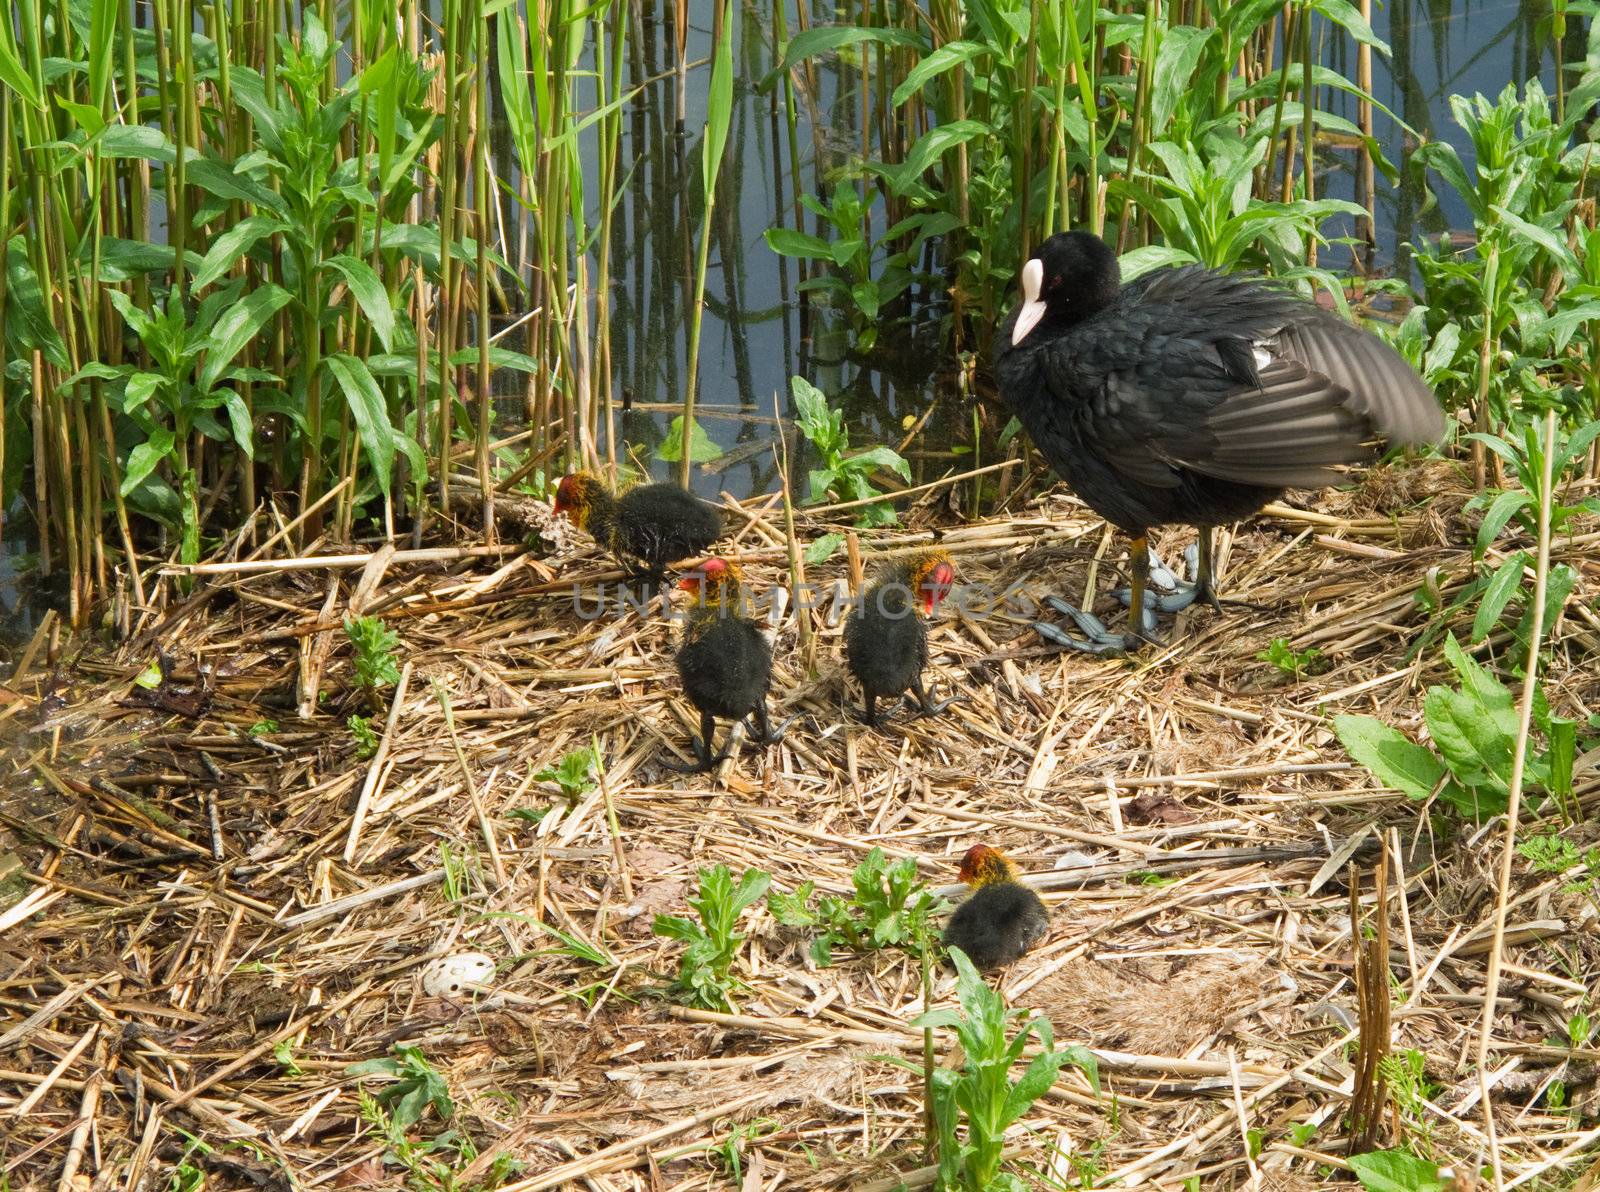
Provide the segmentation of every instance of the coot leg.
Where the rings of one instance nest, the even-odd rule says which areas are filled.
[[[757,706],[753,715],[757,732],[753,739],[758,743],[764,745],[773,745],[779,743],[796,717],[792,716],[784,721],[774,730],[770,727],[769,715],[765,700]]]
[[[933,701],[923,684],[919,675],[913,682],[911,689],[916,698],[917,708],[912,714],[917,717],[937,715],[962,698],[959,694],[942,701]]]
[[[1046,622],[1033,622],[1033,628],[1040,636],[1053,645],[1102,656],[1127,653],[1154,639],[1148,635],[1153,629],[1153,612],[1147,608],[1145,612],[1146,634],[1116,633],[1110,630],[1096,617],[1055,596],[1047,596],[1046,601],[1052,608],[1070,618],[1084,635],[1085,639],[1074,638],[1056,625]]]
[[[696,759],[694,763],[684,763],[672,758],[664,757],[658,759],[665,768],[681,773],[697,773],[709,771],[728,758],[729,753],[713,756],[711,750],[715,729],[715,718],[708,713],[703,712],[701,722],[701,735],[697,738],[691,734],[691,741]]]

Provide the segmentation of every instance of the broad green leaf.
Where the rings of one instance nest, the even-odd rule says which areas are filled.
[[[130,453],[124,471],[121,492],[124,498],[140,485],[172,450],[175,440],[171,430],[163,427],[157,427],[146,441],[134,447]]]
[[[159,660],[152,660],[134,679],[135,684],[146,689],[155,689],[163,683],[163,673]]]
[[[1474,553],[1476,558],[1482,558],[1487,549],[1494,542],[1506,525],[1517,513],[1531,504],[1531,498],[1528,493],[1518,490],[1502,492],[1494,498],[1479,528]]]
[[[393,351],[395,327],[395,316],[389,297],[376,273],[369,264],[349,254],[341,254],[325,260],[324,264],[342,275],[358,305],[373,327],[385,351]]]
[[[690,462],[701,463],[719,458],[723,452],[696,419],[692,425],[690,440]],[[682,458],[683,446],[683,416],[679,415],[673,419],[663,442],[657,449],[657,457],[668,462],[677,462]]]
[[[1369,1192],[1443,1192],[1446,1185],[1440,1177],[1437,1165],[1403,1150],[1391,1150],[1354,1156],[1348,1161],[1362,1187]]]
[[[936,126],[921,136],[909,152],[905,161],[890,178],[891,188],[896,194],[904,194],[919,181],[923,173],[950,149],[991,132],[988,126],[976,120],[960,120]]]
[[[1510,736],[1499,731],[1493,721],[1470,696],[1444,687],[1432,687],[1424,698],[1424,718],[1436,748],[1455,778],[1467,787],[1487,787],[1501,795],[1507,791],[1514,742]]]
[[[254,457],[253,444],[253,423],[248,409],[241,394],[231,390],[224,390],[224,404],[228,414],[234,441],[249,459]]]
[[[326,358],[326,363],[344,394],[379,487],[385,496],[389,494],[393,471],[395,436],[381,392],[364,362],[346,353],[338,353]]]
[[[802,31],[789,39],[777,66],[762,79],[759,89],[765,91],[778,76],[805,59],[867,41],[884,44],[904,46],[926,51],[928,41],[921,35],[901,28],[834,25],[815,27]]]
[[[1396,729],[1367,715],[1342,715],[1334,718],[1335,733],[1352,759],[1367,768],[1381,784],[1404,793],[1408,798],[1419,801],[1428,799],[1447,772],[1444,764],[1428,749],[1411,741]]]
[[[831,558],[845,541],[845,535],[837,532],[829,532],[819,537],[809,544],[804,554],[805,563],[816,567]]]
[[[890,101],[891,107],[898,108],[913,95],[919,92],[928,81],[952,68],[963,64],[982,54],[992,52],[989,46],[975,41],[952,41],[941,46],[921,58],[895,90]]]
[[[1480,604],[1472,625],[1470,640],[1476,642],[1483,640],[1497,624],[1507,605],[1520,592],[1524,569],[1529,561],[1525,552],[1518,552],[1505,560],[1493,574],[1480,597]]]
[[[829,259],[831,255],[828,242],[816,236],[788,228],[774,227],[766,230],[764,238],[769,248],[774,252],[782,255],[807,259]]]
[[[250,216],[240,221],[218,236],[206,253],[194,275],[192,285],[195,290],[203,289],[224,275],[240,257],[244,256],[259,241],[287,228],[283,221],[267,216]]]
[[[223,200],[250,203],[283,216],[288,214],[282,199],[271,190],[250,178],[234,172],[222,163],[200,156],[193,150],[188,150],[189,156],[185,169],[186,181]]]
[[[883,467],[895,472],[909,483],[910,477],[909,463],[892,449],[885,446],[879,446],[850,457],[844,461],[845,465],[853,470],[862,471]]]
[[[260,331],[263,325],[291,300],[289,292],[274,284],[268,283],[254,290],[220,317],[208,336],[206,359],[197,382],[203,392],[209,392],[239,353]]]

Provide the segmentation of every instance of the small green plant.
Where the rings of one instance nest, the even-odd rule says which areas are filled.
[[[461,1179],[462,1172],[478,1157],[478,1149],[470,1135],[461,1129],[449,1128],[426,1141],[413,1138],[397,1112],[389,1113],[378,1099],[364,1092],[359,1097],[360,1118],[382,1136],[387,1145],[383,1161],[406,1171],[406,1186],[419,1192],[461,1192],[466,1186],[486,1192],[499,1186],[520,1169],[521,1163],[508,1153],[495,1158],[481,1183],[464,1185]]]
[[[300,1068],[295,1059],[293,1052],[294,1043],[293,1039],[284,1039],[275,1044],[272,1051],[274,1059],[280,1066],[285,1076],[296,1077],[304,1075],[304,1071]]]
[[[380,618],[368,616],[345,619],[344,628],[355,653],[354,664],[358,685],[370,692],[382,687],[398,683],[400,676],[394,653],[400,642],[399,635],[388,629]]]
[[[347,726],[356,744],[357,759],[364,760],[369,759],[376,753],[379,746],[379,739],[372,727],[370,717],[353,714],[347,718]]]
[[[1440,1086],[1428,1080],[1425,1073],[1426,1056],[1415,1048],[1381,1057],[1377,1070],[1411,1135],[1420,1142],[1424,1150],[1431,1151],[1432,1129],[1426,1103],[1440,1092]]]
[[[711,1150],[717,1156],[724,1170],[734,1185],[742,1186],[744,1181],[743,1158],[747,1145],[777,1131],[781,1124],[775,1119],[768,1117],[759,1117],[749,1122],[735,1125],[724,1142]]]
[[[543,768],[534,775],[535,781],[555,783],[569,802],[576,803],[595,789],[595,775],[599,762],[596,750],[591,746],[567,753],[556,766]]]
[[[846,898],[833,895],[815,896],[815,884],[807,880],[792,895],[774,890],[767,898],[768,908],[780,925],[802,928],[821,927],[821,932],[811,945],[811,955],[819,966],[829,965],[833,947],[842,946],[861,952],[891,947],[918,949],[934,938],[933,919],[948,907],[928,891],[918,877],[915,859],[906,857],[887,864],[881,849],[874,847],[853,872],[854,897]]]
[[[1446,638],[1444,653],[1458,677],[1461,687],[1431,686],[1424,700],[1424,716],[1434,747],[1414,743],[1398,730],[1366,715],[1335,716],[1335,732],[1352,758],[1367,768],[1380,782],[1421,802],[1435,796],[1458,812],[1479,820],[1504,810],[1508,801],[1510,773],[1518,726],[1514,695],[1466,652],[1452,635]],[[1577,722],[1553,716],[1542,697],[1536,702],[1534,722],[1545,744],[1531,743],[1526,763],[1526,780],[1562,802],[1571,798]]]
[[[466,895],[472,866],[470,856],[466,851],[457,848],[447,841],[441,841],[439,845],[440,863],[443,872],[442,885],[445,899],[453,905],[461,904]]]
[[[1293,650],[1287,638],[1279,637],[1273,639],[1267,648],[1256,655],[1257,659],[1268,663],[1298,681],[1309,675],[1319,674],[1328,668],[1328,661],[1322,651],[1314,646],[1301,651]]]
[[[247,731],[252,738],[276,733],[280,731],[280,724],[274,719],[263,719],[254,723]]]
[[[346,1074],[357,1079],[370,1076],[388,1077],[392,1082],[371,1096],[373,1104],[386,1112],[392,1125],[403,1134],[419,1123],[430,1106],[442,1122],[448,1122],[456,1111],[446,1080],[416,1046],[395,1045],[392,1056],[365,1061],[346,1067]]]
[[[187,1133],[180,1128],[179,1133],[183,1134],[186,1141],[182,1155],[169,1177],[167,1192],[199,1192],[205,1185],[206,1177],[203,1169],[190,1160],[194,1155],[210,1155],[215,1149],[203,1140]]]
[[[772,880],[766,872],[747,868],[736,886],[726,865],[719,864],[699,871],[700,896],[688,900],[699,916],[699,921],[679,916],[657,915],[652,928],[656,935],[683,941],[687,946],[679,961],[679,972],[669,991],[689,1004],[717,1010],[731,1010],[730,992],[741,985],[730,971],[744,937],[736,930],[740,914],[764,896]]]
[[[822,392],[801,377],[793,376],[791,382],[797,425],[818,456],[820,466],[809,471],[807,504],[819,504],[833,496],[846,501],[869,500],[883,494],[870,483],[871,474],[880,468],[888,468],[910,483],[910,466],[897,452],[885,446],[874,447],[852,455],[848,454],[849,434],[844,424],[844,411],[830,409]],[[857,523],[865,527],[895,524],[894,510],[886,503],[876,503],[864,507],[857,515]]]
[[[827,293],[838,308],[851,311],[857,347],[863,352],[871,351],[876,341],[880,311],[907,291],[915,279],[913,268],[929,237],[944,235],[960,223],[954,215],[944,212],[918,212],[886,229],[875,243],[870,240],[867,219],[870,208],[849,176],[837,180],[830,200],[826,205],[814,195],[800,195],[800,203],[830,226],[831,240],[789,228],[772,227],[764,235],[769,248],[779,254],[819,262],[825,271],[800,284],[800,290]],[[882,254],[882,266],[874,277],[873,261]]]
[[[1566,1025],[1566,1032],[1569,1045],[1574,1049],[1585,1048],[1594,1034],[1595,1025],[1586,1011],[1580,1009],[1570,1016]]]
[[[1082,1069],[1098,1094],[1098,1067],[1092,1053],[1080,1047],[1055,1049],[1050,1021],[1041,1015],[1027,1016],[1014,1036],[1007,1033],[1012,1020],[1027,1015],[1027,1011],[1007,1009],[999,993],[990,987],[959,948],[949,952],[956,969],[959,1009],[930,1010],[911,1024],[925,1029],[954,1028],[965,1060],[960,1071],[939,1067],[933,1071],[933,1121],[938,1145],[939,1187],[964,1192],[1025,1192],[1026,1184],[1014,1174],[1001,1171],[1005,1132],[1051,1087],[1062,1065],[1074,1064]],[[1010,1073],[1031,1039],[1036,1037],[1042,1049],[1027,1066],[1019,1080],[1013,1081]],[[923,1069],[905,1060],[900,1064],[920,1073]]]
[[[1288,1133],[1290,1145],[1300,1148],[1305,1148],[1317,1135],[1319,1128],[1317,1124],[1312,1122],[1292,1124]]]

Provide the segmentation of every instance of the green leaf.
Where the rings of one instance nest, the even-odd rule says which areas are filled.
[[[1354,760],[1368,769],[1380,783],[1419,801],[1429,798],[1446,773],[1445,765],[1428,749],[1411,741],[1396,729],[1367,715],[1342,715],[1334,718],[1335,731],[1342,745]]]
[[[1531,505],[1531,498],[1528,493],[1518,490],[1502,492],[1494,498],[1479,528],[1474,552],[1475,558],[1481,558],[1509,521],[1521,510]]]
[[[134,679],[135,684],[146,689],[154,689],[160,686],[163,681],[163,673],[159,660],[152,660]]]
[[[903,195],[920,180],[923,173],[950,149],[992,132],[988,125],[974,120],[960,120],[935,126],[919,138],[908,154],[905,161],[890,177],[891,189],[898,195]]]
[[[697,419],[692,425],[690,440],[690,458],[693,463],[707,462],[722,457],[723,451],[709,436]],[[673,419],[663,442],[657,449],[656,454],[659,459],[668,462],[678,462],[683,456],[683,416],[679,415]]]
[[[204,288],[223,276],[234,263],[261,240],[288,228],[281,220],[265,216],[249,216],[221,234],[206,253],[193,277],[192,285],[195,290]]]
[[[224,164],[200,156],[191,148],[185,169],[185,178],[188,183],[198,186],[221,199],[253,204],[286,217],[288,212],[283,200],[268,188],[248,177],[234,172]]]
[[[817,566],[827,561],[845,541],[845,535],[837,532],[829,532],[819,537],[809,544],[804,554],[805,561],[808,565]]]
[[[135,446],[129,454],[121,487],[121,493],[125,498],[140,485],[171,452],[175,441],[174,432],[164,427],[156,427],[146,441]]]
[[[816,27],[799,32],[786,43],[781,60],[761,81],[760,90],[766,90],[780,74],[808,58],[863,42],[872,42],[910,47],[922,51],[927,50],[927,40],[921,35],[901,28],[833,25]]]
[[[1569,799],[1573,793],[1573,773],[1576,751],[1576,721],[1563,718],[1552,718],[1546,730],[1550,744],[1545,760],[1548,768],[1548,778],[1544,785],[1548,793],[1562,800]]]
[[[1362,1187],[1370,1192],[1442,1192],[1446,1186],[1440,1178],[1437,1165],[1403,1150],[1391,1150],[1354,1156],[1348,1161]]]
[[[1432,687],[1424,698],[1424,717],[1434,744],[1455,778],[1464,785],[1472,788],[1487,787],[1498,794],[1507,793],[1514,741],[1510,736],[1498,731],[1492,720],[1470,696],[1444,687]]]
[[[1480,604],[1472,625],[1470,640],[1476,642],[1483,640],[1497,624],[1506,606],[1520,592],[1523,573],[1529,559],[1525,552],[1518,552],[1505,560],[1492,575],[1480,598]]]
[[[911,476],[908,462],[890,447],[878,446],[849,457],[843,461],[845,468],[864,473],[882,467],[893,471],[909,483]]]
[[[772,251],[781,255],[806,259],[831,259],[829,243],[819,237],[792,229],[780,227],[766,229],[764,239]]]
[[[344,278],[359,307],[373,326],[385,351],[394,351],[395,316],[389,297],[375,271],[366,262],[348,254],[341,254],[325,260],[324,264],[340,273]]]
[[[709,211],[726,145],[731,120],[733,83],[732,59],[734,35],[731,0],[721,0],[724,18],[719,22],[722,34],[713,49],[713,60],[707,103],[707,117],[701,155],[702,177],[706,206]]]
[[[972,41],[952,41],[941,46],[921,58],[895,90],[890,101],[891,107],[898,108],[935,76],[992,50],[988,45]]]
[[[364,362],[346,353],[339,353],[327,357],[325,362],[339,384],[360,434],[363,447],[373,468],[378,485],[385,496],[389,495],[396,447],[395,435],[382,394]]]
[[[196,381],[203,392],[209,392],[246,344],[258,334],[263,325],[291,300],[288,291],[272,283],[268,283],[254,290],[220,317],[207,337],[206,360]]]

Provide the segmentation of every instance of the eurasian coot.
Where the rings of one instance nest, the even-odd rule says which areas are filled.
[[[766,703],[771,677],[771,648],[761,627],[743,615],[744,593],[740,568],[735,564],[716,557],[704,560],[679,582],[679,587],[696,595],[696,601],[688,616],[688,624],[675,660],[685,693],[701,714],[701,737],[692,741],[696,761],[692,765],[662,758],[663,766],[686,773],[710,770],[727,757],[712,754],[716,718],[738,721],[752,715],[758,744],[773,744],[782,738],[784,728],[771,731]]]
[[[911,690],[917,699],[921,715],[941,713],[952,701],[934,702],[923,687],[922,674],[927,662],[927,635],[919,614],[929,616],[950,591],[956,575],[947,553],[927,550],[888,564],[875,578],[846,623],[844,634],[847,664],[864,689],[865,721],[877,727],[876,701],[881,697],[892,698]]]
[[[564,477],[559,484],[553,512],[567,515],[579,529],[584,530],[621,560],[643,564],[639,571],[659,586],[668,564],[702,554],[722,533],[722,518],[715,508],[672,483],[652,483],[633,487],[617,498],[597,476],[582,471]]]
[[[1048,929],[1048,916],[1042,901],[1034,891],[1019,881],[1015,864],[999,849],[976,843],[964,854],[959,873],[960,880],[974,888],[972,894],[958,906],[942,938],[947,947],[959,947],[979,971],[993,969],[1017,960],[1044,937]]]
[[[1129,634],[1111,634],[1096,618],[1052,597],[1051,604],[1074,619],[1089,641],[1078,641],[1048,623],[1035,626],[1049,641],[1104,654],[1133,649],[1154,630],[1156,600],[1146,596],[1148,530],[1171,523],[1194,524],[1200,531],[1196,582],[1158,604],[1173,612],[1202,597],[1215,605],[1211,571],[1211,528],[1249,516],[1290,487],[1316,488],[1340,482],[1346,466],[1373,460],[1384,445],[1427,445],[1442,439],[1446,422],[1436,398],[1402,357],[1382,340],[1291,292],[1256,279],[1229,276],[1195,265],[1154,270],[1123,287],[1115,254],[1101,239],[1083,231],[1050,236],[1022,271],[1023,302],[1001,325],[995,361],[1001,392],[1045,458],[1091,508],[1132,537]]]

